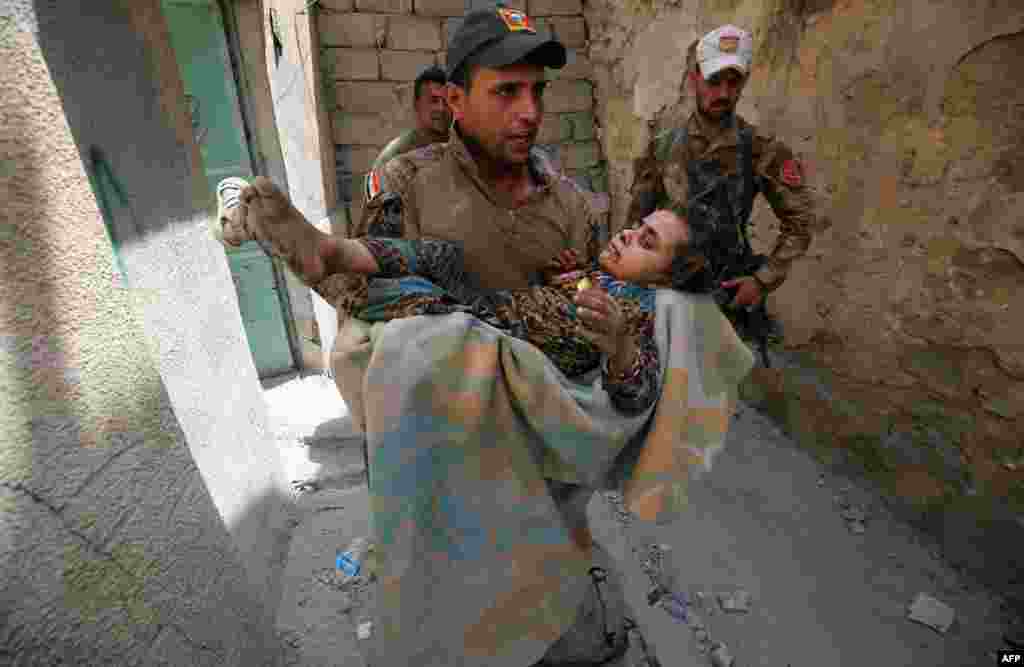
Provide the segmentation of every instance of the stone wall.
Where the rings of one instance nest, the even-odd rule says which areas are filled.
[[[209,233],[213,203],[183,100],[184,90],[158,0],[136,0],[89,4],[11,1],[0,4],[0,185],[6,214],[0,227],[0,527],[0,663],[23,665],[280,665],[285,657],[272,625],[288,543],[290,501],[223,251]]]
[[[743,26],[755,35],[755,65],[739,113],[785,140],[807,163],[828,220],[805,258],[770,303],[787,330],[781,369],[757,370],[748,394],[825,460],[850,463],[869,475],[898,506],[940,536],[951,559],[981,569],[993,581],[1009,583],[1022,571],[1020,557],[1001,545],[1020,540],[1024,523],[1024,347],[1020,343],[1024,314],[1024,7],[1010,0],[964,3],[953,0],[819,0],[797,3],[781,0],[628,1],[590,0],[585,6],[603,146],[608,159],[614,225],[622,225],[633,161],[653,133],[685,118],[694,106],[683,84],[685,49],[698,35],[727,22]],[[763,200],[755,210],[756,245],[769,250],[778,225]]]
[[[336,148],[340,198],[351,203],[352,217],[357,220],[362,206],[364,177],[380,150],[394,137],[413,126],[413,81],[424,68],[435,64],[445,68],[447,41],[474,0],[324,0],[320,5],[321,74],[333,100],[328,99]],[[587,33],[581,0],[522,0],[508,4],[526,11],[538,27],[555,33],[569,49],[569,63],[562,71],[549,71],[552,79],[545,97],[545,114],[538,142],[550,149],[564,167],[585,188],[606,192],[606,180],[593,112],[594,105],[590,63],[586,55]]]

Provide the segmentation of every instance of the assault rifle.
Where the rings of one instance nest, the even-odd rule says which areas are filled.
[[[765,368],[771,367],[767,351],[768,335],[771,324],[766,307],[766,295],[762,295],[762,299],[756,306],[732,308],[730,305],[736,294],[738,288],[725,288],[718,286],[712,293],[713,298],[737,329],[737,333],[743,338],[753,339],[756,343]],[[729,267],[717,280],[717,285],[726,280],[742,276],[751,276],[764,265],[767,257],[763,255],[750,255],[747,261],[738,266]]]

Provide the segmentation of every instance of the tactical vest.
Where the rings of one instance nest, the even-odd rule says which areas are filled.
[[[688,182],[687,217],[694,243],[699,244],[710,264],[714,285],[733,278],[752,275],[766,263],[767,256],[753,253],[748,234],[748,227],[755,197],[761,190],[761,184],[753,169],[753,128],[747,126],[740,129],[736,174],[725,174],[720,162],[714,158],[686,161]],[[767,350],[767,333],[769,320],[765,304],[767,296],[752,310],[729,308],[736,291],[719,288],[713,290],[714,298],[741,337],[757,342],[765,368],[771,366]],[[677,147],[684,146],[688,140],[688,129],[684,126],[658,136],[656,157],[662,164]]]
[[[749,240],[747,230],[755,196],[760,192],[760,185],[753,171],[753,128],[746,126],[739,130],[738,168],[735,174],[725,174],[722,165],[714,158],[686,161],[688,184],[687,216],[694,238],[694,242],[702,245],[711,264],[716,282],[751,273],[764,260],[754,255]],[[688,140],[688,128],[682,127],[663,133],[657,137],[657,160],[664,163],[677,147],[684,146]]]

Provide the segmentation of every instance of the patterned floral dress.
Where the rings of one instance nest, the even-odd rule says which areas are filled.
[[[654,337],[655,290],[623,282],[598,269],[579,270],[556,276],[545,285],[512,290],[485,290],[465,271],[460,244],[432,239],[413,240],[378,237],[360,237],[360,241],[376,258],[381,271],[371,276],[346,276],[349,297],[341,301],[340,308],[352,316],[369,321],[384,321],[411,316],[465,312],[539,348],[568,377],[580,376],[601,367],[603,385],[617,409],[626,413],[638,413],[648,408],[658,396],[660,385],[660,365]],[[574,298],[578,282],[586,276],[618,301],[626,317],[628,331],[637,337],[638,353],[633,366],[620,375],[611,375],[600,350],[580,333]]]

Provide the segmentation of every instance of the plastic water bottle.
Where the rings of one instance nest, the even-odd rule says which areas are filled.
[[[368,538],[361,537],[354,540],[349,546],[347,550],[338,554],[336,560],[336,568],[349,577],[355,577],[359,575],[362,570],[366,557],[373,545]]]

